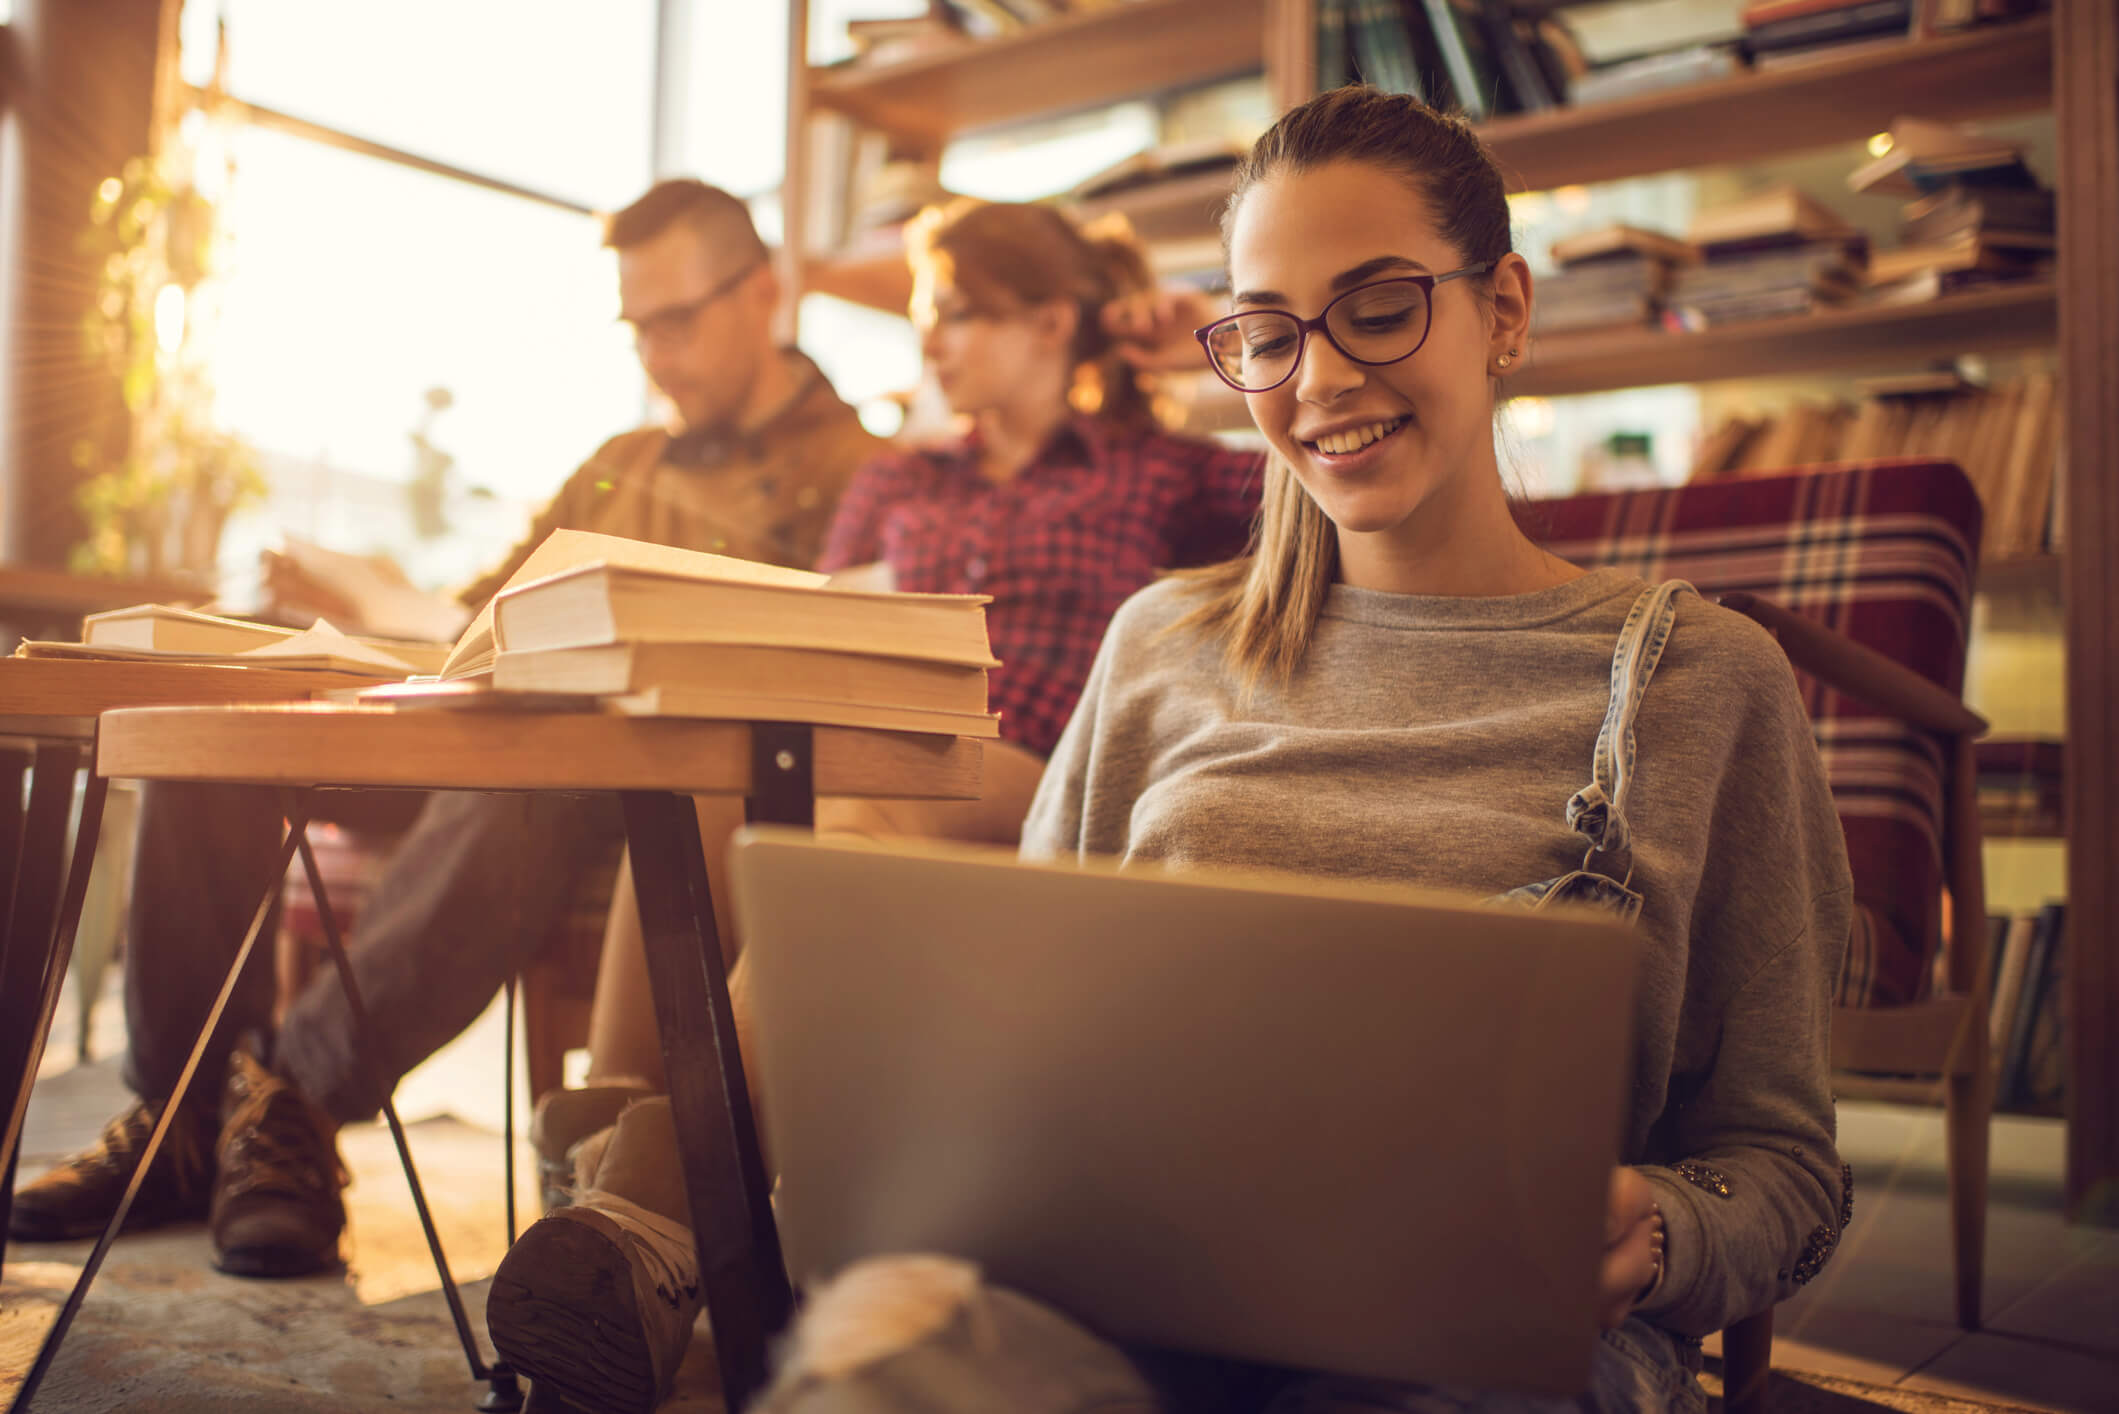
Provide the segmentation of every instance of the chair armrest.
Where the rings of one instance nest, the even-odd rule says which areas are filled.
[[[1984,734],[1989,724],[1954,695],[1897,662],[1835,631],[1750,593],[1738,591],[1720,595],[1718,603],[1749,616],[1775,635],[1793,665],[1837,690],[1898,717],[1910,725],[1953,737],[1975,738]]]

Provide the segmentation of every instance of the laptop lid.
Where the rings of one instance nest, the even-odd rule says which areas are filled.
[[[731,862],[737,913],[751,963],[765,1132],[780,1179],[776,1210],[792,1277],[811,1283],[871,1254],[954,1254],[1120,1341],[1373,1377],[1571,1394],[1586,1388],[1596,1332],[1594,1289],[1628,1071],[1635,941],[1606,919],[1473,908],[1437,895],[1292,880],[1018,863],[1009,855],[936,846],[821,843],[792,832],[754,830],[739,839]]]

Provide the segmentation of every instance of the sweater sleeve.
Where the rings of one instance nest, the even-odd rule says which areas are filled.
[[[1107,629],[1076,707],[1045,766],[1022,828],[1018,855],[1025,860],[1077,859],[1090,851],[1086,827],[1086,801],[1090,787],[1091,762],[1095,759],[1100,711],[1109,686],[1115,634]]]
[[[1704,1071],[1672,1076],[1670,1100],[1651,1145],[1661,1162],[1641,1167],[1663,1206],[1668,1234],[1666,1274],[1640,1314],[1675,1331],[1700,1337],[1786,1299],[1818,1272],[1834,1250],[1851,1208],[1851,1178],[1838,1159],[1830,1081],[1831,998],[1853,912],[1844,839],[1809,727],[1784,659],[1768,642],[1771,658],[1729,686],[1749,706],[1733,740],[1717,799],[1691,926],[1691,952],[1735,963],[1725,996],[1687,999],[1687,1007],[1719,1004]]]

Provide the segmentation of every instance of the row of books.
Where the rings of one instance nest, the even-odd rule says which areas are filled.
[[[2059,1102],[2063,1094],[2065,1067],[2062,994],[2064,967],[2066,905],[2050,902],[2034,912],[1988,917],[1989,1037],[1996,1109],[2048,1109]]]
[[[1975,743],[1976,792],[1983,838],[2063,837],[2065,832],[2064,776],[2065,744],[2056,739],[1988,738]]]
[[[1537,111],[1563,103],[1571,83],[1588,71],[1588,65],[1562,20],[1550,14],[1522,9],[1504,0],[1317,0],[1315,12],[1317,83],[1321,91],[1359,80],[1393,92],[1411,93],[1439,108],[1457,107],[1476,120],[1503,113]]]
[[[2056,199],[2024,164],[2020,148],[1948,125],[1901,117],[1884,138],[1882,153],[1848,175],[1853,191],[1911,197],[1901,208],[1900,245],[1871,251],[1867,237],[1840,215],[1795,186],[1783,185],[1696,212],[1684,239],[1629,226],[1611,226],[1555,242],[1551,254],[1563,269],[1538,287],[1537,328],[1542,333],[1654,322],[1682,331],[1853,304],[1887,305],[1931,300],[1959,290],[2031,280],[2048,272],[2055,243]]]
[[[80,643],[24,642],[16,655],[306,670],[357,699],[409,706],[575,707],[634,715],[787,721],[992,738],[999,719],[988,710],[987,673],[994,664],[984,621],[985,596],[915,594],[849,587],[820,574],[564,529],[546,539],[453,645],[353,638],[322,621],[303,631],[161,605],[146,605],[88,617]]]
[[[1620,55],[1575,78],[1567,87],[1568,102],[1581,105],[1612,101],[1681,86],[1724,79],[1740,73],[1796,67],[1874,47],[1891,46],[2011,18],[2043,8],[2044,0],[1758,0],[1733,13],[1688,16],[1698,22],[1678,32],[1677,42],[1654,50]],[[1615,14],[1606,23],[1621,23]]]
[[[2040,370],[1981,389],[1953,371],[1863,380],[1868,395],[1858,405],[1801,403],[1774,417],[1729,416],[1702,440],[1691,471],[1695,480],[1846,461],[1908,457],[1948,459],[1964,468],[1984,507],[1981,562],[2056,550],[2065,538],[2054,490],[2061,455],[2062,410],[2055,373]]]

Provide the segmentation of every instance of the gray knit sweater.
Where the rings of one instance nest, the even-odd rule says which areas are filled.
[[[1241,711],[1218,647],[1195,634],[1164,632],[1195,602],[1183,582],[1165,581],[1137,593],[1113,619],[1076,713],[1051,759],[1024,828],[1025,856],[1094,855],[1420,884],[1488,896],[1577,867],[1585,851],[1562,817],[1568,798],[1589,780],[1616,636],[1641,582],[1603,569],[1554,588],[1503,598],[1402,596],[1335,586],[1306,660],[1290,684],[1263,683]],[[1643,948],[1625,1154],[1655,1185],[1668,1223],[1668,1271],[1641,1314],[1681,1334],[1704,1335],[1788,1296],[1829,1257],[1852,1198],[1835,1150],[1828,1072],[1830,995],[1848,931],[1852,896],[1843,838],[1788,663],[1773,640],[1744,617],[1683,595],[1668,647],[1643,701],[1629,814]]]

